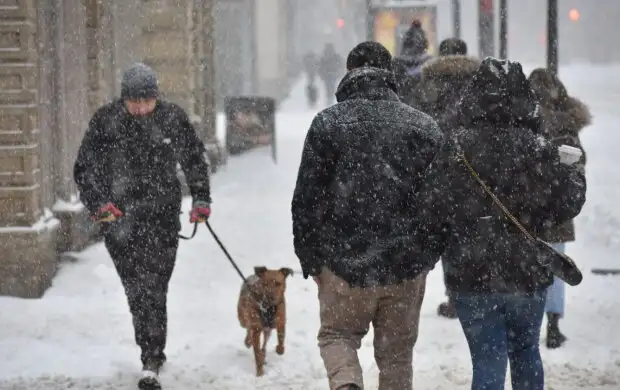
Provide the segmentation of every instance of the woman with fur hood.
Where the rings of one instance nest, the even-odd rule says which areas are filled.
[[[443,41],[440,46],[440,56],[429,61],[422,67],[420,88],[421,104],[421,109],[435,119],[444,133],[448,134],[456,127],[457,117],[457,104],[466,87],[479,67],[481,62],[477,59],[466,55],[467,49],[465,42],[456,38],[450,38]],[[448,301],[440,304],[438,308],[438,315],[448,318],[456,318],[456,311],[453,300],[448,293]],[[448,266],[446,261],[442,261],[444,272]]]
[[[529,77],[531,88],[540,102],[542,111],[543,131],[545,136],[557,146],[563,145],[563,144],[579,148],[583,151],[579,136],[580,131],[591,123],[591,116],[587,106],[579,100],[568,95],[566,88],[558,78],[546,69],[539,68],[534,70]],[[556,277],[553,284],[547,291],[546,311],[548,320],[546,344],[548,348],[558,348],[566,341],[566,337],[559,330],[559,319],[563,317],[565,304],[564,283]],[[541,237],[548,242],[553,244],[557,250],[564,251],[566,243],[575,241],[575,229],[573,221],[569,221],[564,224],[544,232]],[[584,153],[580,162],[580,169],[584,169],[586,159]]]

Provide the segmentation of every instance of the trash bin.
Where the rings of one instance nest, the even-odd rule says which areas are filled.
[[[272,149],[272,156],[274,160],[276,155],[275,110],[276,104],[275,99],[267,97],[251,96],[241,96],[239,97],[226,97],[225,102],[226,130],[226,148],[230,156],[238,155],[258,147],[265,146],[270,146]]]

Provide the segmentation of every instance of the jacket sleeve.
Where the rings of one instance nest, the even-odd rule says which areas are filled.
[[[324,257],[321,250],[321,236],[320,231],[324,215],[323,207],[328,197],[329,186],[332,180],[334,161],[336,157],[332,151],[331,142],[322,135],[323,127],[321,118],[316,116],[307,134],[303,150],[291,207],[293,225],[294,245],[296,254],[300,261],[304,278],[319,273],[324,262]]]
[[[179,153],[179,162],[183,171],[189,190],[194,202],[201,201],[211,203],[209,170],[209,161],[204,144],[198,136],[185,111],[178,107],[179,125],[178,133]]]
[[[104,135],[104,130],[102,126],[102,113],[99,111],[94,114],[89,123],[88,128],[81,142],[76,160],[74,166],[74,180],[80,193],[80,199],[87,209],[93,214],[103,205],[111,200],[109,192],[110,176],[107,151],[107,139]]]
[[[422,252],[423,262],[430,265],[435,264],[446,249],[448,238],[450,234],[454,211],[453,207],[455,203],[452,198],[448,174],[450,172],[449,161],[451,146],[447,143],[438,154],[433,162],[429,166],[416,195],[414,206],[416,213],[415,222],[418,242]]]
[[[586,154],[579,137],[579,130],[570,128],[561,128],[549,137],[555,146],[567,145],[579,148],[583,154],[581,158],[573,167],[580,169],[585,174]],[[572,118],[570,113],[558,112],[549,113],[549,123],[571,123]]]
[[[579,214],[586,200],[586,182],[584,169],[582,164],[566,165],[561,163],[557,147],[554,143],[541,137],[536,140],[537,145],[531,148],[532,152],[529,159],[531,165],[529,171],[537,175],[538,179],[532,194],[532,204],[536,205],[533,215],[534,223],[539,231],[559,225],[572,219]]]

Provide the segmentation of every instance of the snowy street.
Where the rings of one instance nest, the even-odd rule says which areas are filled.
[[[288,279],[286,353],[282,356],[275,355],[275,336],[269,342],[265,377],[255,378],[253,353],[243,345],[245,333],[237,321],[237,302],[241,281],[203,225],[194,240],[181,242],[168,300],[169,320],[168,361],[161,375],[164,390],[224,389],[316,390],[328,387],[316,340],[319,323],[316,285],[297,274]],[[40,301],[0,297],[0,390],[134,389],[141,367],[126,299],[110,258],[101,243],[79,254],[78,262],[63,264],[52,286]],[[620,68],[580,66],[561,69],[560,76],[571,94],[586,101],[593,113],[593,125],[583,131],[582,138],[587,154],[588,201],[577,221],[577,242],[567,248],[585,272],[584,282],[576,288],[567,287],[567,315],[561,326],[570,340],[561,348],[552,352],[542,346],[547,388],[557,390],[588,389],[620,389],[620,340],[618,336],[620,277],[593,276],[589,270],[594,267],[620,267],[620,186],[620,111],[616,108],[620,99],[620,83],[613,82]],[[268,150],[257,150],[231,160],[213,176],[213,212],[210,223],[247,276],[256,266],[300,268],[292,246],[290,204],[304,137],[315,112],[306,109],[302,82],[280,109],[277,119],[278,143],[278,164],[273,164]],[[471,370],[468,348],[458,321],[437,317],[436,306],[445,299],[440,265],[429,275],[414,362],[416,390],[469,390]],[[377,373],[370,337],[366,337],[360,353],[367,389],[376,389]],[[185,213],[183,235],[192,233]]]

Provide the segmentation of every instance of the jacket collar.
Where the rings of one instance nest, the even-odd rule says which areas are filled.
[[[364,67],[352,70],[346,74],[340,83],[337,89],[336,96],[338,102],[357,99],[376,100],[386,100],[399,101],[395,79],[393,73],[387,70],[376,68]]]

